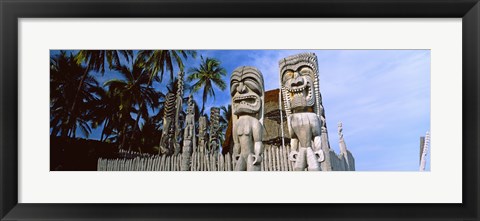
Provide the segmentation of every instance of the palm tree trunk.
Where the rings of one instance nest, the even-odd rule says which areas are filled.
[[[54,122],[50,124],[53,125],[54,125],[52,131],[51,135],[52,137],[56,137],[61,128],[61,125],[58,125],[58,121],[60,120],[54,120],[56,121],[52,121]]]
[[[141,115],[141,109],[142,109],[145,102],[145,100],[142,100],[142,101],[139,107],[139,111],[138,111],[135,123],[130,140],[133,140],[136,130],[138,127],[139,120]],[[152,81],[152,77],[150,77],[148,82],[147,85],[148,85],[147,87],[148,89],[151,85]],[[129,145],[129,150],[131,147],[131,142]]]
[[[70,136],[69,135],[68,125],[62,123],[61,127],[60,137],[64,137],[63,138]]]
[[[77,91],[74,99],[73,102],[72,106],[71,111],[75,108],[77,99],[81,89],[88,74],[88,68],[87,68],[81,79],[81,80],[77,89]]]
[[[70,113],[72,113],[74,110],[76,106],[76,105],[79,95],[80,92],[86,78],[88,74],[89,70],[87,67],[81,79],[75,95],[72,105],[70,109]],[[72,119],[71,114],[68,119],[67,124],[69,124],[70,123]],[[72,120],[75,121],[75,119]]]
[[[75,138],[76,130],[76,126],[75,128],[69,131],[69,137],[71,138]]]
[[[136,120],[134,126],[130,140],[131,142],[134,138],[134,137],[136,130],[138,127],[139,120],[141,115],[141,112],[140,112],[143,107],[144,103],[144,101],[143,99],[139,107],[139,112],[137,114]],[[129,146],[129,150],[131,148],[131,144],[133,143],[130,142]]]
[[[105,130],[108,125],[109,121],[108,117],[105,122],[104,127],[102,130],[100,142],[101,140],[103,143],[103,138],[105,134]]]
[[[126,134],[127,124],[124,124],[124,126],[122,130],[122,141],[120,147],[119,145],[119,149],[123,148],[125,146],[126,138]]]
[[[58,135],[59,127],[54,127],[52,130],[51,137],[56,137],[57,133]]]

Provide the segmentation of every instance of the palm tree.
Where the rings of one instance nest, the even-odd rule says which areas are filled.
[[[169,72],[171,81],[174,77],[174,64],[175,62],[180,72],[184,72],[185,64],[184,66],[183,59],[187,60],[189,56],[190,57],[195,58],[196,56],[196,51],[192,50],[140,50],[137,56],[144,58],[146,63],[146,67],[149,68],[151,76],[157,76],[160,72],[160,82],[162,82],[165,71]]]
[[[158,145],[160,142],[161,133],[158,123],[157,125],[154,118],[149,118],[145,120],[140,128],[140,132],[138,135],[137,139],[135,139],[135,143],[138,147],[142,147],[144,150],[143,152],[155,153],[159,150],[155,151],[154,147]]]
[[[91,70],[99,72],[103,74],[105,71],[105,64],[107,64],[109,69],[115,66],[121,65],[121,61],[120,54],[128,63],[133,56],[133,50],[80,50],[76,56],[75,55],[75,60],[79,63],[86,62],[88,71],[92,71]]]
[[[149,79],[146,87],[151,87],[153,79],[155,79],[160,82],[163,80],[163,75],[166,69],[170,72],[170,79],[173,80],[173,62],[175,62],[182,73],[184,70],[184,66],[182,58],[187,60],[189,56],[196,57],[196,51],[186,50],[140,50],[137,55],[137,61],[142,62],[137,65],[141,65],[149,75]],[[140,117],[138,114],[134,125],[132,139],[136,130],[137,130]],[[144,104],[143,100],[140,104],[140,109],[143,109]],[[160,71],[160,77],[157,76]]]
[[[220,62],[213,58],[209,58],[203,59],[203,57],[199,68],[193,68],[189,69],[189,75],[186,79],[190,82],[197,80],[192,86],[193,92],[197,92],[203,88],[202,105],[201,113],[204,114],[205,104],[209,96],[215,97],[214,85],[223,91],[227,87],[223,77],[226,76],[226,70],[220,66]]]
[[[95,93],[97,97],[96,101],[91,102],[91,107],[89,108],[93,111],[90,112],[91,117],[90,118],[92,122],[92,127],[94,129],[103,124],[103,128],[101,133],[100,142],[106,140],[112,133],[115,128],[115,122],[119,122],[115,118],[116,114],[120,111],[118,107],[121,105],[121,99],[115,96],[115,93],[109,90],[105,90],[103,87],[99,87]]]
[[[232,108],[231,104],[226,105],[228,106],[221,106],[220,108],[222,112],[221,116],[220,117],[220,123],[227,125],[230,120],[231,122],[232,114]]]
[[[152,81],[147,69],[145,69],[145,62],[142,57],[137,56],[131,68],[124,65],[116,66],[112,68],[124,76],[125,80],[113,79],[105,82],[105,86],[108,86],[111,93],[121,98],[119,109],[121,116],[121,121],[124,121],[124,125],[121,134],[122,138],[121,147],[125,147],[127,129],[129,125],[133,127],[131,132],[133,137],[136,131],[140,117],[147,120],[149,117],[149,107],[153,111],[158,106],[159,94],[149,85]],[[136,114],[136,120],[131,119],[131,113]],[[156,76],[154,79],[158,80]]]
[[[90,118],[91,105],[96,99],[95,93],[98,89],[98,82],[92,77],[83,73],[88,73],[87,69],[76,62],[71,52],[69,56],[64,50],[51,58],[50,71],[50,90],[51,132],[51,136],[55,136],[59,133],[64,137],[76,137],[76,128],[80,128],[82,133],[87,137],[91,132],[91,128],[89,124]],[[70,107],[74,101],[73,97],[77,97],[81,101],[73,111]],[[76,88],[80,81],[83,81],[81,88]]]
[[[86,62],[87,67],[81,81],[80,81],[75,99],[74,98],[72,108],[74,110],[78,95],[78,92],[82,86],[87,75],[89,71],[95,71],[99,72],[103,74],[105,71],[105,64],[107,64],[109,68],[120,65],[121,64],[119,55],[123,55],[123,57],[128,63],[133,55],[133,51],[129,50],[80,50],[75,57],[75,61],[79,64]]]
[[[87,77],[90,71],[95,71],[99,72],[103,74],[105,71],[105,63],[110,68],[115,65],[120,65],[120,55],[124,55],[123,56],[128,63],[134,52],[130,50],[81,50],[76,54],[74,59],[78,65],[80,65],[85,62],[87,66],[78,84],[78,87],[75,95],[72,100],[70,111],[73,112],[76,108],[77,103],[79,99],[79,95]],[[74,114],[68,118],[67,122],[72,121],[76,121]]]

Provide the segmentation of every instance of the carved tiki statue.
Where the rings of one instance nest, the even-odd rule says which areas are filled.
[[[234,143],[233,152],[233,158],[236,171],[260,171],[263,152],[263,145],[262,141],[263,135],[264,85],[262,73],[254,67],[244,66],[234,70],[231,76],[230,87],[232,102],[233,139]]]
[[[211,109],[210,118],[210,131],[209,129],[210,134],[209,141],[210,141],[207,152],[210,153],[217,153],[219,149],[219,138],[220,124],[219,120],[220,116],[220,108],[216,107],[212,107]]]
[[[199,119],[199,133],[198,138],[199,136],[198,146],[198,150],[201,154],[202,153],[206,152],[206,141],[205,143],[206,137],[207,125],[207,121],[205,116],[200,116]]]
[[[300,171],[307,169],[310,171],[316,171],[320,170],[320,162],[324,161],[324,154],[321,143],[322,125],[322,110],[318,79],[318,69],[317,58],[314,53],[302,53],[282,59],[279,63],[280,68],[281,88],[287,116],[287,123],[291,139],[291,151],[289,155],[289,160],[294,162],[294,169]]]
[[[194,110],[195,106],[194,104],[192,95],[189,96],[189,97],[187,109],[187,113],[185,122],[184,135],[182,151],[182,165],[181,169],[184,170],[189,170],[192,152],[196,149],[195,128],[195,112]]]
[[[174,134],[174,122],[173,122],[175,115],[175,94],[173,93],[167,93],[166,98],[164,111],[163,124],[162,135],[159,146],[160,148],[159,152],[162,155],[166,154],[167,155],[171,154],[173,151],[171,138]]]

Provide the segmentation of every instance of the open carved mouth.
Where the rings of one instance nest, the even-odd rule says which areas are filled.
[[[244,96],[234,97],[233,100],[235,106],[242,105],[246,105],[251,107],[254,108],[256,107],[258,103],[259,97],[254,95],[246,95],[248,96]]]
[[[292,99],[303,97],[307,99],[305,100],[310,100],[313,94],[311,89],[310,82],[306,82],[308,83],[301,85],[303,86],[297,86],[288,88],[289,94],[291,99]]]

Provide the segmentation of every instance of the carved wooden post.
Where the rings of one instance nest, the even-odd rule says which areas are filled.
[[[199,133],[198,138],[199,136],[198,147],[198,152],[202,154],[206,152],[206,137],[207,125],[207,121],[205,116],[200,116],[199,119]]]
[[[181,70],[178,74],[178,80],[176,96],[175,107],[175,123],[174,140],[173,144],[174,148],[174,154],[177,155],[179,154],[181,149],[180,140],[181,135],[182,125],[180,125],[179,118],[181,113],[183,109],[183,95],[184,85],[183,78],[184,74]]]
[[[422,154],[420,166],[420,171],[425,171],[426,163],[426,158],[430,140],[430,136],[428,130],[425,137],[425,139]]]
[[[164,155],[162,154],[167,154],[167,155],[173,152],[172,147],[173,143],[173,139],[175,127],[174,123],[175,117],[175,101],[176,97],[174,93],[167,93],[166,98],[166,100],[164,105],[164,109],[163,126],[162,135],[159,146],[159,154]]]
[[[193,101],[193,97],[191,94],[189,97],[187,111],[187,115],[185,120],[186,124],[184,131],[184,137],[182,151],[182,159],[181,170],[183,171],[190,170],[191,158],[192,153],[195,148],[196,142],[195,137],[195,106]]]
[[[211,109],[210,118],[210,128],[209,147],[208,152],[210,153],[214,153],[218,152],[220,144],[219,139],[220,124],[219,120],[220,116],[220,108],[216,107],[212,107]]]
[[[318,69],[317,58],[314,53],[302,53],[282,59],[279,63],[282,95],[284,99],[285,110],[287,115],[287,124],[291,138],[291,150],[289,154],[289,160],[295,162],[295,170],[302,171],[306,169],[316,171],[320,170],[320,162],[323,170],[331,170],[331,165],[329,159],[329,147],[323,108],[321,98],[318,75]]]
[[[349,162],[349,156],[348,156],[346,144],[344,140],[343,133],[343,126],[341,122],[339,122],[338,125],[339,146],[340,151],[340,155],[344,157],[345,161],[345,170],[349,170],[350,167]]]
[[[232,109],[232,117],[233,129],[232,135],[234,143],[233,152],[233,159],[235,166],[234,170],[239,170],[260,171],[263,157],[263,145],[262,141],[263,137],[264,98],[264,82],[262,73],[257,68],[248,66],[243,66],[235,69],[231,75],[230,80],[230,85]]]

